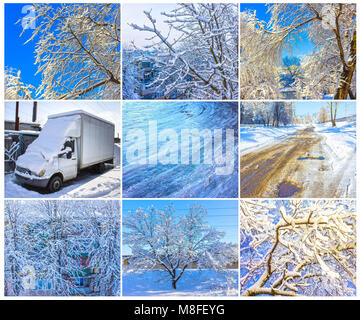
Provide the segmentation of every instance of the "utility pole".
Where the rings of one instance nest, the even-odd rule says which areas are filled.
[[[32,118],[32,122],[36,122],[37,118],[37,101],[34,101],[33,104],[33,109]]]
[[[16,107],[15,122],[15,131],[20,131],[20,127],[19,114],[19,101],[16,101]]]

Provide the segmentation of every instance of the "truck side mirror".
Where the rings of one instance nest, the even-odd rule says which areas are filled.
[[[72,155],[72,152],[70,151],[66,153],[66,157],[67,159],[71,159]]]

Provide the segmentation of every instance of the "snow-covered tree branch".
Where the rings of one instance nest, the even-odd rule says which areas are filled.
[[[264,294],[292,296],[299,295],[354,295],[355,291],[356,263],[356,244],[355,221],[356,213],[353,201],[330,201],[326,200],[308,201],[240,201],[241,227],[241,278],[240,282],[242,295],[252,296]]]
[[[15,69],[6,68],[5,73],[5,100],[30,100],[34,94],[35,90],[35,87],[29,84],[26,84],[21,81],[21,70],[16,71]]]

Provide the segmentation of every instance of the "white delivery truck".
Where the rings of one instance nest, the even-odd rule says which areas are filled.
[[[16,163],[15,176],[20,183],[39,187],[48,188],[49,192],[55,192],[61,189],[64,182],[77,177],[79,170],[92,167],[101,174],[105,169],[105,163],[113,163],[114,153],[114,124],[98,117],[81,110],[78,110],[65,113],[50,115],[38,138],[31,143],[24,154],[19,157]]]

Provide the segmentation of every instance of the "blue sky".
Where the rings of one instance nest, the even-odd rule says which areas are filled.
[[[238,224],[238,204],[237,200],[124,200],[122,209],[123,213],[123,219],[126,219],[127,211],[133,211],[141,207],[143,208],[147,208],[153,205],[156,209],[163,209],[171,203],[176,210],[175,215],[186,215],[188,212],[188,208],[197,203],[207,210],[207,223],[211,226],[222,232],[226,232],[223,241],[237,244],[239,231]],[[128,246],[123,245],[123,254],[126,255],[132,253]]]
[[[330,102],[322,102],[302,101],[298,101],[294,103],[295,105],[295,114],[298,116],[303,116],[307,114],[317,114],[319,110],[322,106],[328,107],[330,104]],[[354,102],[338,102],[337,117],[338,118],[340,118],[356,114],[356,103]]]
[[[256,11],[256,15],[258,19],[267,22],[271,19],[271,13],[266,11],[270,8],[266,4],[262,3],[244,3],[246,4],[240,3],[240,11]],[[292,55],[295,56],[300,57],[304,55],[308,54],[312,52],[314,48],[314,44],[310,40],[309,41],[305,32],[301,33],[301,34],[301,40],[296,40],[296,44],[293,48]],[[283,56],[291,56],[290,52],[283,52]]]
[[[22,27],[21,22],[16,24],[17,21],[30,13],[26,10],[30,4],[24,4],[13,3],[9,4],[5,4],[5,66],[15,68],[21,71],[21,78],[24,83],[33,85],[36,87],[41,83],[41,74],[35,75],[38,66],[34,65],[35,59],[35,46],[37,37],[32,41],[24,45],[24,44],[31,36],[33,30],[29,29],[25,31],[21,37]],[[23,9],[25,13],[21,13]]]

